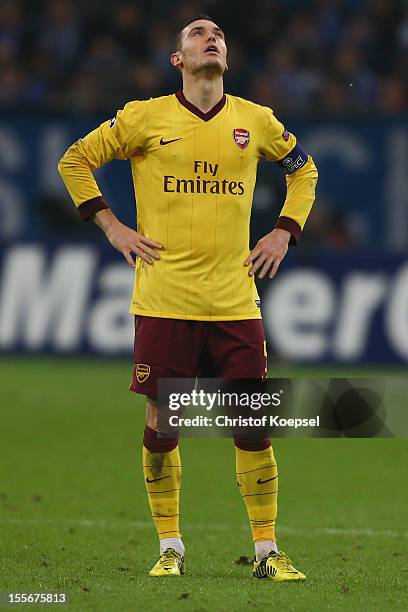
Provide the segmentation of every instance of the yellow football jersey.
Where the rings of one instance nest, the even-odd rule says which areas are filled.
[[[87,215],[105,207],[92,171],[113,159],[128,159],[131,163],[137,206],[137,232],[161,243],[160,259],[150,266],[137,257],[134,288],[129,313],[169,318],[213,321],[261,318],[254,277],[249,277],[244,262],[249,252],[249,223],[258,162],[261,156],[280,163],[287,173],[287,195],[278,225],[291,231],[294,242],[298,239],[313,202],[317,175],[312,159],[304,154],[297,145],[295,136],[287,131],[269,109],[231,95],[225,95],[211,111],[204,113],[187,101],[182,92],[145,101],[131,101],[112,119],[72,145],[60,161],[59,170],[75,204]]]

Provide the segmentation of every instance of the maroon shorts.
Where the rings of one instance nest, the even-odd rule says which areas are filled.
[[[266,372],[266,354],[264,329],[261,319],[213,322],[182,320],[142,316],[138,315],[135,320],[134,368],[130,390],[153,397],[157,397],[157,382],[159,378],[219,378],[228,380],[239,378],[263,378]]]

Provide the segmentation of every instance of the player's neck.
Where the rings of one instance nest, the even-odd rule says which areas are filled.
[[[183,93],[186,99],[204,113],[206,113],[212,109],[221,99],[224,92],[222,75],[218,78],[212,78],[198,77],[195,75],[183,75]]]

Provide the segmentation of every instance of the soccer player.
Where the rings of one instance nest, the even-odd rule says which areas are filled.
[[[143,442],[143,468],[149,502],[160,542],[160,558],[149,574],[153,576],[178,576],[184,573],[184,547],[179,529],[179,499],[181,464],[177,437],[160,437],[157,433],[157,379],[171,377],[264,378],[266,370],[265,338],[253,275],[274,277],[290,243],[297,244],[314,200],[317,171],[312,159],[300,147],[295,136],[285,129],[270,109],[223,92],[223,75],[227,67],[227,49],[223,32],[210,17],[201,15],[189,22],[178,35],[171,62],[182,74],[182,91],[146,101],[131,101],[111,119],[71,146],[60,161],[59,170],[82,219],[94,219],[111,243],[135,270],[135,283],[129,312],[135,316],[135,354],[131,390],[147,396],[146,423]],[[253,576],[278,581],[305,579],[304,574],[293,567],[288,557],[277,549],[275,530],[278,485],[277,466],[269,437],[256,439],[235,435],[237,483],[247,509],[255,547]],[[258,161],[262,157],[278,163],[286,174],[287,189],[285,201],[275,227],[249,252],[249,222]],[[91,172],[113,159],[130,160],[137,201],[137,232],[118,221],[101,193]]]

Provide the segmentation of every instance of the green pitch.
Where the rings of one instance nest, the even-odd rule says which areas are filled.
[[[70,601],[67,611],[126,611],[195,610],[236,611],[269,609],[314,612],[322,610],[404,610],[408,608],[407,505],[406,467],[408,463],[408,443],[404,440],[387,439],[379,440],[278,440],[273,444],[279,465],[280,487],[278,526],[279,545],[309,578],[304,584],[279,584],[253,579],[247,561],[253,553],[244,506],[235,483],[233,443],[229,440],[183,440],[182,528],[187,549],[185,578],[155,580],[146,575],[157,558],[157,544],[146,501],[140,463],[144,412],[142,399],[127,391],[131,367],[125,362],[14,360],[0,360],[1,451],[0,456],[0,592],[66,592]]]

